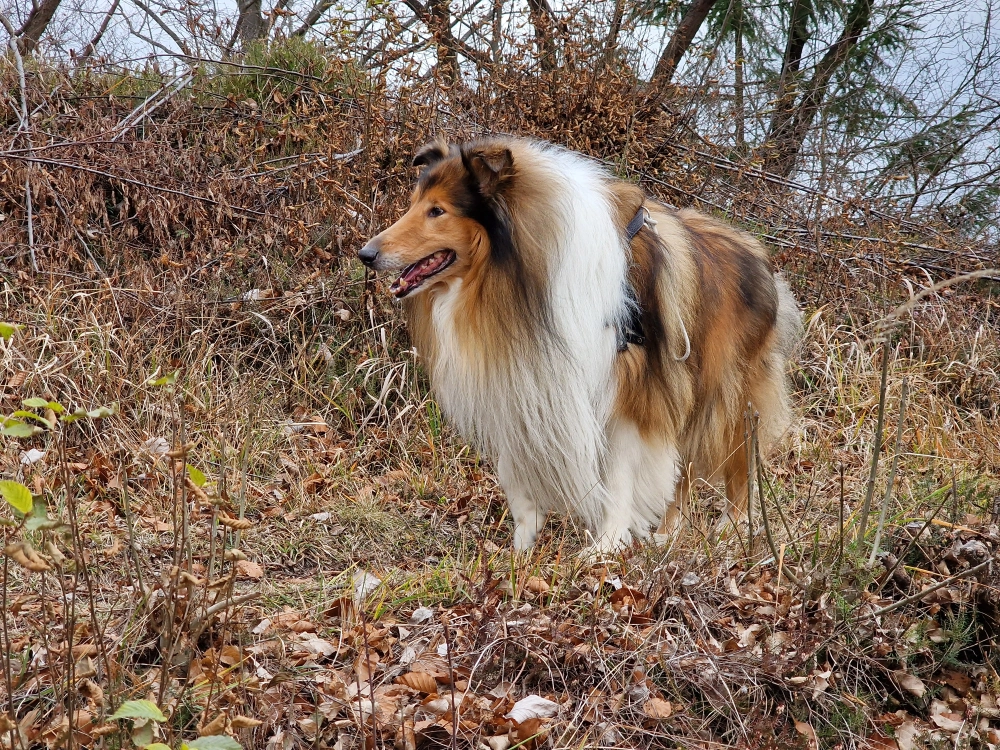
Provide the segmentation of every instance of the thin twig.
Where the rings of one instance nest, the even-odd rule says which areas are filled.
[[[452,750],[457,750],[457,741],[458,719],[456,708],[455,681],[453,666],[452,647],[446,614],[442,619],[448,665],[451,693],[452,727],[451,746]]]
[[[839,501],[839,525],[837,566],[838,569],[843,559],[844,545],[844,533],[845,501],[844,468],[842,461],[839,466],[839,484],[840,490]]]
[[[901,444],[905,421],[905,412],[907,404],[908,390],[908,380],[904,376],[901,392],[896,437],[893,457],[884,497],[882,502],[875,536],[868,563],[869,567],[873,566],[878,553],[888,507],[892,494],[895,476],[897,471]]]
[[[928,587],[914,594],[897,601],[892,604],[870,613],[868,617],[878,617],[888,613],[914,601],[922,598],[929,594],[958,580],[977,573],[985,569],[993,562],[991,558],[976,566],[960,572]]]
[[[111,173],[82,165],[56,160],[33,157],[10,151],[0,153],[0,158],[10,158],[32,163],[44,164],[55,167],[61,167],[86,172],[124,183],[133,185],[157,192],[181,196],[215,206],[221,205],[219,201],[180,190],[154,185],[124,176]],[[228,205],[224,207],[238,213],[245,213],[250,215],[264,217],[270,215],[265,212],[233,205]]]
[[[914,295],[906,302],[900,305],[877,323],[877,328],[885,328],[893,324],[896,319],[913,309],[919,301],[930,295],[956,284],[982,278],[992,278],[1000,273],[1000,269],[990,268],[962,274],[943,280],[924,289]]]
[[[755,415],[751,421],[752,439],[755,450],[754,455],[757,477],[756,482],[761,515],[767,543],[775,561],[779,560],[779,554],[777,546],[774,541],[765,504],[762,467],[759,454],[757,437],[758,431],[759,416]],[[793,584],[804,590],[804,586],[798,577],[789,570],[783,572]]]
[[[878,404],[876,428],[872,454],[871,465],[864,503],[856,536],[857,539],[863,540],[866,532],[871,503],[873,496],[883,438],[888,367],[890,348],[889,336],[883,338],[880,392]]]
[[[905,558],[913,547],[916,546],[918,541],[924,532],[932,523],[948,499],[949,494],[945,493],[941,503],[938,505],[927,519],[917,534],[913,536],[907,546],[899,556],[894,564],[890,566],[884,575],[880,588],[884,587],[885,583],[891,578],[892,574]]]
[[[144,100],[140,105],[135,108],[111,130],[114,134],[111,140],[116,142],[130,129],[136,126],[179,92],[193,80],[194,75],[193,71],[189,71],[184,74],[178,76],[163,86]]]

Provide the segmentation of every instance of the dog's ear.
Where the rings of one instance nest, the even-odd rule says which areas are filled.
[[[501,143],[479,143],[467,145],[462,148],[462,157],[465,167],[476,180],[481,194],[485,197],[491,197],[495,195],[503,182],[513,174],[514,170],[513,156],[509,148]]]
[[[432,165],[448,156],[448,145],[443,139],[437,139],[421,147],[416,153],[412,161],[412,166],[416,167]]]

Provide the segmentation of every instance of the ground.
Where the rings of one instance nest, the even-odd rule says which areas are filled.
[[[205,97],[164,106],[124,153],[100,138],[131,109],[117,100],[53,92],[37,106],[77,116],[52,122],[71,134],[35,166],[36,244],[25,248],[20,224],[1,222],[4,241],[0,382],[8,435],[0,445],[0,473],[33,494],[27,517],[4,507],[2,743],[19,747],[224,746],[228,736],[246,747],[573,747],[987,747],[1000,745],[998,655],[998,481],[996,274],[964,259],[961,241],[932,226],[920,229],[849,206],[825,220],[821,247],[781,235],[799,199],[762,192],[725,214],[769,243],[807,313],[807,336],[791,367],[797,419],[765,467],[750,522],[722,541],[709,532],[722,506],[715,490],[699,487],[694,518],[677,540],[641,543],[599,561],[582,556],[579,529],[553,516],[531,555],[514,555],[510,519],[492,470],[444,422],[386,287],[352,260],[355,248],[405,203],[407,150],[424,135],[404,109],[368,111],[364,133],[386,126],[384,141],[357,151],[352,107],[296,92],[246,101],[205,82]],[[666,200],[682,202],[667,154],[636,179]],[[900,309],[919,289],[977,268],[983,276],[940,287]],[[726,176],[706,174],[699,190],[709,211]],[[8,202],[23,198],[23,174],[2,184]],[[943,257],[956,265],[924,276]]]

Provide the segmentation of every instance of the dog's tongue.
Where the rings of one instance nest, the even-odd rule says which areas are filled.
[[[426,278],[433,274],[443,264],[449,259],[449,251],[438,251],[407,268],[399,278],[392,284],[390,291],[396,295],[400,295],[417,286]]]

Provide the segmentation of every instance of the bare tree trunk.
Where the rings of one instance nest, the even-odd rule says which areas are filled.
[[[502,33],[502,21],[504,0],[494,0],[492,14],[491,60],[493,64],[499,64]]]
[[[661,87],[671,82],[680,61],[691,45],[697,33],[711,9],[719,0],[695,0],[690,6],[673,34],[658,61],[650,83],[655,87]]]
[[[556,26],[554,13],[547,0],[528,0],[529,14],[534,29],[540,64],[543,71],[549,71],[554,70],[557,64],[557,49],[554,31]]]
[[[793,116],[796,95],[798,90],[798,76],[803,53],[810,36],[808,25],[808,10],[805,0],[794,0],[791,8],[788,32],[780,77],[769,129],[769,140],[773,133],[781,131]]]
[[[242,41],[245,48],[248,43],[264,38],[267,31],[267,25],[262,14],[262,0],[238,0],[239,15],[236,27],[236,34]]]
[[[18,41],[20,51],[24,54],[32,52],[37,46],[59,5],[62,0],[43,0],[39,5],[33,5],[32,10],[20,31]]]
[[[845,64],[870,22],[873,0],[855,0],[850,9],[841,35],[827,51],[817,65],[809,82],[803,86],[804,92],[797,105],[782,118],[778,127],[772,127],[765,144],[766,150],[764,168],[786,178],[792,172],[795,162],[815,118],[828,92],[827,87],[834,73]]]

